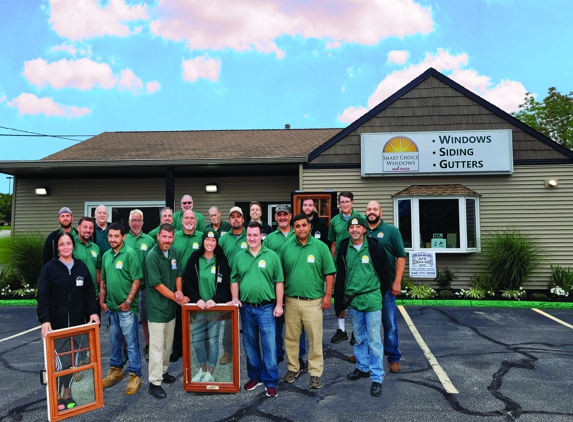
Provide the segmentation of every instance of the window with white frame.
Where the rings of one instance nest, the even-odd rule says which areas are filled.
[[[400,195],[394,196],[394,223],[399,229],[403,237],[404,245],[407,250],[415,250],[430,249],[436,252],[458,253],[479,252],[479,196],[475,195]]]
[[[85,206],[84,215],[94,217],[96,208],[101,204],[105,205],[108,211],[108,222],[121,222],[125,227],[129,229],[128,222],[130,210],[137,209],[142,211],[144,215],[144,224],[142,228],[143,232],[147,233],[151,230],[156,228],[159,224],[159,210],[165,206],[163,201],[105,201],[103,202],[85,202]]]

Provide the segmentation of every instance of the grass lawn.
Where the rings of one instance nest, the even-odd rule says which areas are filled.
[[[11,240],[13,240],[9,237],[5,237],[7,238],[0,238],[0,264],[8,264],[10,259],[11,247]]]
[[[0,230],[11,230],[11,226],[0,226]]]

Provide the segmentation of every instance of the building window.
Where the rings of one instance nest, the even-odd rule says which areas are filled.
[[[437,196],[395,196],[394,205],[396,210],[394,223],[399,229],[403,237],[404,245],[407,250],[415,250],[430,249],[436,252],[458,253],[475,252],[479,250],[478,240],[479,236],[479,197],[475,197],[442,195]]]
[[[108,222],[120,222],[129,230],[128,220],[130,211],[134,209],[138,209],[142,211],[144,215],[144,224],[142,228],[142,232],[146,233],[158,227],[160,221],[159,212],[165,205],[163,201],[104,201],[100,202],[85,202],[85,215],[88,216],[94,217],[96,208],[101,204],[105,205],[108,211]]]

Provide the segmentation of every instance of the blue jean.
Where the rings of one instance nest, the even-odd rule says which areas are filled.
[[[210,367],[215,367],[217,363],[219,351],[219,334],[221,323],[222,322],[215,319],[219,316],[208,315],[204,313],[198,313],[196,319],[192,321],[192,330],[191,334],[193,347],[195,351],[196,359],[199,366],[205,365],[208,361]],[[207,339],[208,343],[209,354],[208,359],[205,347],[205,339]]]
[[[354,346],[354,352],[356,359],[356,367],[363,372],[370,372],[371,381],[381,383],[384,377],[384,373],[382,361],[383,353],[383,347],[381,339],[381,317],[382,311],[363,312],[350,308],[349,311],[354,335],[356,342]]]
[[[383,298],[382,321],[384,329],[384,353],[387,357],[388,363],[399,362],[402,356],[398,348],[398,329],[396,317],[396,298],[392,293],[390,288]]]
[[[276,345],[277,353],[278,357],[284,358],[285,353],[284,346],[284,339],[283,335],[284,325],[284,314],[279,317],[275,318],[276,324]],[[299,350],[299,358],[303,358],[307,353],[306,346],[306,334],[303,326],[300,337]]]
[[[266,388],[277,388],[279,375],[277,359],[276,340],[276,326],[275,319],[273,315],[274,303],[269,304],[261,307],[252,307],[244,302],[240,310],[242,327],[243,331],[243,343],[247,359],[247,372],[249,377],[253,380],[258,381],[262,381]]]
[[[123,362],[124,354],[122,338],[125,339],[129,362],[128,371],[140,377],[141,377],[141,364],[139,348],[138,333],[138,318],[133,312],[129,311],[126,312],[122,311],[114,312],[108,311],[108,325],[110,333],[111,351],[110,367],[123,367]]]

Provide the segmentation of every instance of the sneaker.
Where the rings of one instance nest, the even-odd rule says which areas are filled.
[[[298,378],[300,374],[300,370],[297,372],[288,370],[284,378],[285,382],[289,383],[293,383],[294,382],[296,378]]]
[[[109,371],[107,376],[102,380],[103,388],[107,388],[112,386],[121,381],[124,377],[122,368],[116,367],[110,367]]]
[[[267,387],[266,390],[266,396],[271,397],[278,397],[278,393],[276,388],[274,387]]]
[[[208,372],[203,372],[203,371],[201,368],[197,373],[192,379],[192,382],[202,382]]]
[[[220,357],[219,363],[222,365],[228,364],[231,360],[232,357],[230,353],[226,352],[225,352],[221,358]]]
[[[348,336],[346,332],[347,331],[342,331],[341,329],[337,329],[336,333],[334,335],[331,339],[331,343],[337,344],[341,342],[341,341],[345,341],[348,340]]]
[[[262,382],[253,380],[251,380],[245,384],[244,387],[245,390],[248,391],[254,390],[257,387],[264,384]]]
[[[135,375],[134,373],[130,373],[130,379],[127,387],[125,391],[127,395],[131,395],[135,394],[138,390],[141,384],[141,380],[139,376]]]
[[[321,382],[321,378],[318,376],[311,376],[310,379],[309,384],[309,388],[312,389],[320,389],[322,385]]]
[[[208,370],[205,374],[205,375],[202,380],[202,382],[207,382],[207,383],[211,382],[215,382],[214,381],[213,373],[212,375]]]
[[[144,348],[144,357],[147,363],[148,361],[149,363],[149,345],[146,345]]]

